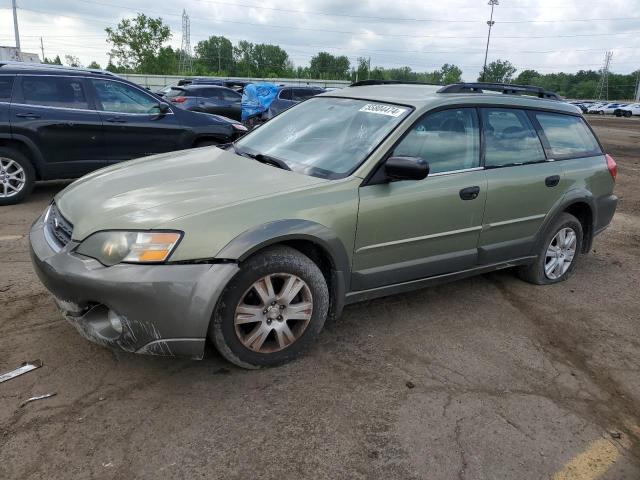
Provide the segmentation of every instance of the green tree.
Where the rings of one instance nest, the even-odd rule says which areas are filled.
[[[533,85],[537,79],[542,75],[535,70],[528,69],[521,71],[515,79],[515,84],[528,85]]]
[[[440,69],[441,79],[441,83],[445,85],[461,82],[462,78],[462,71],[457,65],[445,63]]]
[[[96,61],[92,61],[88,66],[88,68],[95,69],[101,69],[101,66]]]
[[[55,55],[57,56],[53,59],[50,59],[46,57],[44,58],[43,63],[48,64],[62,65],[62,62],[59,55]]]
[[[122,19],[115,28],[107,27],[105,30],[107,34],[107,42],[112,45],[110,54],[118,66],[128,70],[145,72],[145,68],[153,65],[155,57],[159,55],[164,44],[171,36],[170,28],[164,24],[162,18],[152,18],[140,13],[134,19]]]
[[[65,55],[65,61],[67,65],[67,66],[74,67],[82,67],[82,65],[78,57],[71,55]]]
[[[517,69],[507,60],[497,60],[488,64],[484,73],[480,71],[478,81],[501,83],[510,83]]]
[[[257,69],[253,61],[253,50],[254,46],[252,43],[242,40],[234,48],[235,70],[235,74],[239,76],[245,76],[249,77],[253,76],[257,76]]]
[[[271,78],[282,76],[286,70],[288,65],[289,59],[287,52],[280,47],[275,45],[265,44],[256,44],[252,50],[252,56],[253,64],[258,72],[258,76],[273,77]]]
[[[222,72],[233,73],[235,68],[234,53],[232,42],[223,36],[211,36],[208,39],[198,42],[195,48],[195,57],[196,63],[202,65],[207,72]]]
[[[334,56],[327,52],[320,52],[315,56],[311,58],[310,65],[310,73],[312,77],[323,79],[349,79],[350,63],[346,56]]]

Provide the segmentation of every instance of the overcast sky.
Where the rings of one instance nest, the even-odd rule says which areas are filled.
[[[408,65],[415,71],[433,70],[445,63],[454,63],[462,68],[464,80],[474,80],[482,66],[490,8],[485,0],[420,1],[414,0],[300,0],[293,2],[266,0],[187,0],[166,2],[143,0],[18,0],[18,14],[23,51],[40,53],[40,37],[42,35],[46,57],[76,55],[86,64],[95,59],[105,67],[109,48],[103,29],[139,12],[163,19],[172,29],[171,45],[179,48],[181,40],[181,14],[184,7],[191,18],[191,46],[211,35],[223,35],[235,42],[244,39],[256,43],[277,43],[286,50],[296,65],[307,65],[312,55],[321,50],[348,56],[354,65],[358,56],[371,57],[372,66],[397,67]],[[640,0],[501,0],[495,11],[489,60],[508,59],[520,70],[532,68],[544,73],[600,68],[606,49],[614,50],[612,71],[626,73],[640,69]],[[0,0],[0,45],[14,45],[11,0]]]

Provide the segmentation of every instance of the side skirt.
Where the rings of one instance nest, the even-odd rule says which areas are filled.
[[[346,295],[345,304],[350,304],[420,289],[454,281],[461,279],[494,271],[513,267],[531,264],[538,257],[534,256],[527,256],[505,262],[482,266],[457,272],[449,273],[412,281],[399,283],[371,289],[350,292]]]

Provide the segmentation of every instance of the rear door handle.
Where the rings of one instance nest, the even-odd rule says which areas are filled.
[[[550,176],[545,179],[545,185],[548,187],[554,187],[558,185],[560,181],[560,176],[558,175],[553,175],[555,176]]]
[[[36,119],[40,118],[40,115],[32,113],[18,113],[17,112],[16,117],[23,118],[32,119]]]
[[[461,200],[473,200],[477,198],[480,192],[480,187],[478,186],[474,186],[472,187],[468,187],[463,189],[459,192]]]
[[[126,123],[127,121],[121,117],[110,117],[112,118],[107,118],[106,121],[112,123]]]

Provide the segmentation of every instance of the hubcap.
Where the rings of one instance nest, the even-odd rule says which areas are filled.
[[[300,278],[291,274],[277,273],[263,277],[257,281],[245,292],[235,310],[234,323],[237,337],[244,346],[251,350],[261,353],[272,353],[285,349],[299,339],[306,329],[311,319],[313,310],[313,299],[308,285]]]
[[[26,181],[24,169],[19,164],[13,160],[5,157],[0,157],[0,197],[7,198],[17,195],[24,187]]]
[[[570,266],[576,254],[577,238],[575,231],[570,228],[563,228],[554,236],[547,249],[545,260],[545,276],[551,280],[556,280],[566,273]]]

